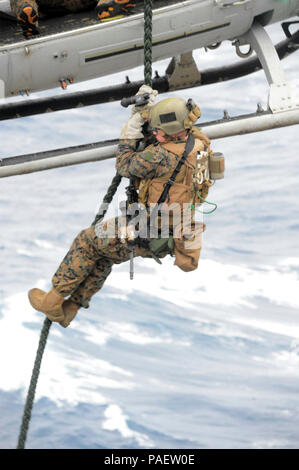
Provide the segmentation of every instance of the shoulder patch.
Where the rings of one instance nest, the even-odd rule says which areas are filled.
[[[151,162],[153,159],[153,153],[149,151],[148,151],[146,152],[141,156],[145,159],[144,160]]]

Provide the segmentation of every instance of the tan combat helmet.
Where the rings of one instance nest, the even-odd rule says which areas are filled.
[[[193,115],[195,108],[198,110],[196,119],[191,119],[193,123],[200,115],[200,111],[199,109],[192,100],[185,101],[183,98],[174,97],[162,100],[155,105],[150,110],[150,123],[152,128],[162,129],[166,134],[170,135],[175,134],[192,127],[192,124],[189,118],[191,113]]]

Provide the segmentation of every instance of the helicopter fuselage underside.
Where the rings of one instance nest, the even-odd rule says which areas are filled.
[[[97,22],[94,11],[53,18],[41,22],[41,35],[34,39],[24,40],[18,26],[13,23],[1,29],[0,36],[0,97],[15,95],[25,91],[30,92],[58,87],[61,80],[79,82],[127,70],[143,64],[144,58],[143,46],[144,27],[142,7],[138,7],[135,15],[102,23]],[[290,0],[286,2],[279,2],[272,0],[247,0],[236,2],[228,0],[207,0],[163,1],[154,1],[153,24],[153,60],[157,61],[226,40],[233,40],[242,36],[249,30],[256,18],[265,24],[281,21],[298,13],[299,7],[299,0]]]

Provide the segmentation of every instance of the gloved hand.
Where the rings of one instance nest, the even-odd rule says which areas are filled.
[[[135,112],[129,119],[123,127],[121,131],[120,138],[121,139],[141,139],[144,137],[142,131],[142,126],[145,122],[143,118],[139,112]]]
[[[158,95],[158,91],[157,90],[153,90],[150,86],[146,85],[142,85],[136,94],[136,96],[138,96],[147,93],[150,95],[149,101],[146,105],[142,106],[135,106],[137,105],[132,106],[132,114],[136,113],[137,112],[142,113],[154,104],[156,96]]]
[[[132,115],[127,122],[123,127],[120,135],[120,139],[142,139],[144,136],[142,132],[142,127],[145,122],[148,118],[149,111],[150,107],[154,104],[155,99],[158,94],[158,90],[153,90],[150,86],[146,85],[142,85],[136,94],[137,95],[141,95],[146,93],[150,94],[149,103],[143,106],[132,106]]]
[[[136,2],[131,0],[99,0],[96,9],[97,14],[99,19],[103,20],[114,17],[118,15],[130,14],[132,9],[136,6]]]

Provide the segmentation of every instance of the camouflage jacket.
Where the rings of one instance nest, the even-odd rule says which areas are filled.
[[[162,146],[159,142],[157,142],[148,146],[141,152],[136,151],[136,140],[129,139],[125,139],[120,141],[120,142],[116,156],[116,169],[121,176],[129,178],[134,177],[141,179],[156,178],[165,176],[166,174],[175,169],[179,160],[178,156],[164,148]]]

